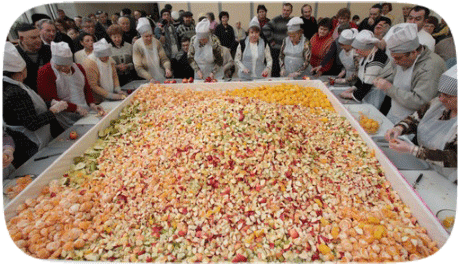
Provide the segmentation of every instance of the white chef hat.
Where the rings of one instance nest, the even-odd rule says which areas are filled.
[[[199,39],[203,39],[208,37],[210,33],[210,23],[208,19],[206,18],[202,20],[197,24],[195,29],[197,38]]]
[[[19,53],[15,46],[10,42],[6,42],[5,47],[4,56],[3,67],[3,71],[14,72],[20,72],[26,68],[26,64],[24,60]]]
[[[372,48],[376,45],[374,44],[380,41],[380,40],[374,37],[374,33],[368,30],[361,30],[356,36],[352,43],[352,47],[356,49],[367,50],[373,49]]]
[[[107,41],[105,38],[102,38],[102,39],[98,41],[93,44],[93,52],[95,56],[99,58],[102,57],[108,57],[112,55],[111,48],[112,47]]]
[[[136,29],[140,35],[144,35],[143,34],[148,32],[151,33],[153,32],[149,21],[146,17],[142,17],[138,19],[138,21]]]
[[[67,42],[61,41],[63,42],[56,42],[52,41],[50,47],[51,45],[51,55],[52,53],[51,61],[56,64],[59,65],[71,65],[73,62],[73,55],[69,46]]]
[[[257,17],[258,16],[254,16],[252,20],[251,20],[249,24],[248,29],[252,27],[258,27],[260,30],[260,24]]]
[[[350,29],[346,29],[342,31],[337,42],[344,45],[351,45],[354,39],[355,39],[359,32],[356,28],[352,28]]]
[[[415,23],[402,23],[394,26],[389,30],[385,39],[387,46],[391,53],[404,53],[413,51],[417,49],[420,45],[418,37],[418,29]]]
[[[180,17],[180,15],[178,11],[173,11],[171,12],[171,16],[174,20],[178,20]]]
[[[301,29],[300,25],[305,23],[303,21],[300,17],[292,17],[287,24],[288,33],[289,32],[296,32],[300,30]]]
[[[439,86],[438,90],[439,92],[454,96],[457,96],[457,65],[454,65],[449,69],[441,75],[439,82]]]

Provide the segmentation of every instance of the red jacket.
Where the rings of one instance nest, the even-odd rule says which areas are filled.
[[[57,94],[56,80],[57,78],[51,66],[51,63],[46,63],[43,67],[39,69],[38,73],[37,82],[37,89],[38,93],[44,100],[48,102],[52,100],[52,99],[57,100],[61,100]],[[80,64],[76,64],[82,72],[85,77],[85,81],[84,92],[86,101],[88,105],[94,102],[92,91],[86,77],[86,72]],[[70,112],[75,112],[77,108],[75,104],[68,102],[68,106],[67,111]]]

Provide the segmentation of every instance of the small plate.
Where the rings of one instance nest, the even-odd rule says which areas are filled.
[[[452,230],[455,222],[455,219],[456,211],[451,209],[442,209],[437,212],[436,215],[441,222],[442,226],[445,228],[448,233],[451,233]]]

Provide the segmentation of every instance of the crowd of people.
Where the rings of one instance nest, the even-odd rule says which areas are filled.
[[[230,14],[224,10],[218,14],[219,24],[212,12],[195,16],[189,11],[173,11],[172,6],[167,3],[156,22],[142,10],[124,9],[112,15],[102,11],[87,15],[69,18],[63,10],[58,10],[58,17],[53,19],[43,13],[32,15],[33,24],[21,23],[15,29],[20,39],[8,41],[5,49],[3,86],[4,166],[11,164],[18,167],[60,133],[90,111],[105,112],[98,104],[107,100],[122,100],[127,96],[120,87],[134,80],[143,80],[160,83],[170,78],[221,79],[236,77],[247,80],[277,77],[331,76],[338,83],[346,83],[351,87],[339,96],[374,105],[397,126],[386,134],[392,148],[430,161],[442,168],[456,168],[457,144],[456,102],[457,98],[456,55],[451,32],[444,21],[430,15],[430,10],[422,6],[403,6],[403,17],[398,18],[392,15],[392,5],[388,3],[370,5],[369,16],[361,20],[347,8],[340,9],[335,16],[315,19],[312,15],[312,7],[307,4],[301,6],[301,17],[292,17],[293,5],[284,2],[281,10],[270,10],[281,14],[269,19],[267,9],[263,4],[257,6],[257,14],[249,22],[237,21],[234,28],[230,24]],[[420,147],[393,138],[406,133],[416,133],[414,140]],[[449,132],[448,138],[432,132],[441,127]]]

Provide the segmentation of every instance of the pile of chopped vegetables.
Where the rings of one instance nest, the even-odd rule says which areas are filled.
[[[433,242],[392,189],[374,155],[347,120],[335,113],[318,90],[313,88],[302,88],[306,94],[317,94],[309,101],[299,102],[299,87],[291,87],[274,95],[270,91],[281,87],[263,87],[264,93],[256,93],[243,89],[230,92],[175,90],[158,85],[152,85],[138,90],[132,102],[109,127],[99,131],[99,138],[93,147],[75,160],[75,164],[61,179],[52,181],[37,198],[29,198],[18,209],[18,214],[7,223],[11,237],[24,252],[38,258],[55,258],[73,260],[137,262],[230,262],[367,261],[404,261],[427,257],[437,251],[437,244]],[[288,98],[290,88],[297,94]]]

